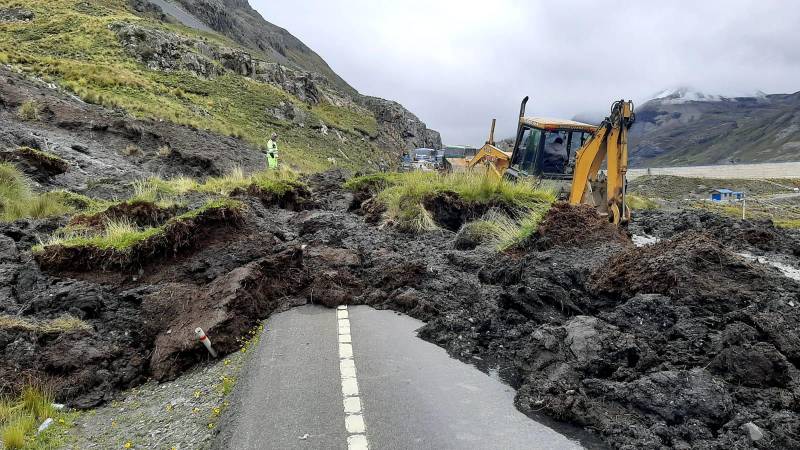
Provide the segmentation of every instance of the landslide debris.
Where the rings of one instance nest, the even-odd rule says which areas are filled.
[[[702,231],[713,235],[715,239],[736,250],[742,250],[760,254],[774,253],[794,256],[800,259],[800,231],[776,228],[771,221],[760,221],[740,220],[720,215],[701,209],[688,209],[676,211],[654,209],[637,212],[637,218],[631,226],[631,231],[635,234],[644,234],[662,238],[669,238],[686,231]]]
[[[115,269],[122,270],[139,267],[152,260],[176,254],[204,241],[205,237],[219,226],[236,225],[241,218],[242,203],[228,200],[217,200],[209,202],[202,207],[173,218],[161,226],[110,234],[84,237],[80,236],[69,238],[64,241],[33,248],[33,256],[43,270],[55,270],[82,271]],[[142,209],[132,209],[136,213]]]
[[[118,389],[139,384],[147,377],[167,381],[208,356],[191,331],[201,325],[222,354],[237,349],[236,337],[273,312],[309,302],[333,306],[346,302],[402,311],[427,322],[419,335],[447,349],[452,355],[486,369],[495,369],[518,390],[515,402],[523,412],[546,415],[594,430],[613,448],[797,448],[800,433],[798,312],[800,286],[780,273],[740,258],[728,242],[710,234],[686,232],[645,248],[633,248],[626,235],[586,208],[555,204],[523,246],[502,254],[483,245],[470,250],[453,250],[456,234],[445,229],[409,233],[373,225],[347,209],[359,195],[342,190],[343,173],[329,172],[304,178],[312,203],[303,208],[281,208],[245,194],[240,226],[211,234],[199,244],[171,258],[148,260],[138,272],[44,273],[26,254],[43,222],[0,226],[0,275],[9,280],[11,301],[3,305],[5,313],[50,320],[67,313],[92,327],[55,334],[0,329],[0,344],[5,356],[0,372],[4,380],[24,371],[61,380],[62,397],[73,405],[90,406],[111,398]],[[753,442],[752,426],[764,436]],[[681,220],[666,213],[661,221]]]
[[[593,207],[586,205],[573,206],[565,202],[560,202],[553,205],[544,217],[535,233],[521,243],[521,247],[526,249],[545,250],[555,247],[569,248],[574,247],[592,247],[601,244],[618,244],[624,246],[630,244],[630,238],[622,229],[601,218]]]
[[[170,207],[162,207],[150,201],[135,200],[112,204],[107,208],[99,212],[91,214],[77,214],[70,218],[68,225],[72,227],[98,230],[102,230],[108,222],[113,221],[126,220],[140,227],[157,227],[162,225],[169,219],[175,216],[178,208],[174,206]]]

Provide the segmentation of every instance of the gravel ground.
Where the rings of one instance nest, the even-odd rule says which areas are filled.
[[[172,382],[162,383],[148,382],[141,386],[121,393],[118,399],[102,407],[81,413],[70,433],[71,439],[65,449],[205,449],[210,447],[212,439],[217,432],[217,424],[220,414],[228,405],[226,398],[230,392],[246,359],[248,349],[258,342],[262,328],[260,327],[249,334],[250,339],[242,338],[243,349],[217,361],[210,361],[187,372]]]

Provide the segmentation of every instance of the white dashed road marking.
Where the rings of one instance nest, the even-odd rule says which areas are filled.
[[[359,394],[350,329],[348,310],[346,305],[340,305],[337,310],[340,371],[342,384],[343,404],[345,415],[345,425],[348,435],[347,441],[349,450],[368,450],[369,446],[366,434],[366,427],[362,411],[362,406]]]

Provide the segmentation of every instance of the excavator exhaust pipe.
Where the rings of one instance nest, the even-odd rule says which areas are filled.
[[[526,108],[526,106],[529,100],[529,96],[525,96],[521,103],[519,118],[520,116],[520,118],[524,117]]]
[[[490,129],[490,133],[487,142],[486,140],[486,144],[491,145],[495,145],[494,137],[496,124],[496,119],[492,119],[492,124]]]
[[[522,119],[525,114],[527,104],[529,100],[529,96],[525,96],[521,103],[517,131],[514,146],[514,150],[518,146],[521,132],[522,128]]]

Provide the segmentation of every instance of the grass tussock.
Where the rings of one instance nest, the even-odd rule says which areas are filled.
[[[41,218],[59,216],[72,211],[71,207],[65,202],[62,194],[54,194],[50,193],[40,194],[33,193],[30,187],[30,181],[16,167],[9,163],[0,163],[0,221],[7,222],[25,218]]]
[[[386,219],[407,231],[421,231],[435,229],[437,224],[424,203],[426,199],[441,193],[453,193],[470,207],[482,207],[488,209],[499,207],[520,217],[526,216],[531,211],[545,209],[555,201],[556,195],[553,190],[527,182],[516,182],[490,177],[480,173],[463,173],[445,174],[418,172],[374,176],[370,179],[351,180],[349,188],[353,189],[370,183],[387,186],[378,192],[376,199],[386,207]]]
[[[11,330],[26,331],[41,334],[50,334],[77,331],[89,331],[92,329],[90,325],[83,321],[73,316],[67,314],[58,318],[49,320],[37,320],[18,316],[0,315],[0,330]]]
[[[627,206],[632,210],[645,210],[656,209],[659,207],[658,203],[648,197],[637,195],[632,194],[628,194],[625,198]]]
[[[34,100],[27,100],[20,105],[17,111],[17,115],[21,120],[28,121],[34,121],[40,119],[40,108],[38,103]]]
[[[40,384],[30,384],[22,388],[18,396],[11,398],[0,398],[0,439],[4,449],[24,449],[39,450],[60,448],[66,441],[66,430],[73,425],[75,414],[58,410],[53,406],[54,394],[50,388]],[[53,419],[53,425],[41,433],[36,433],[39,424],[49,418]]]
[[[246,174],[242,168],[236,167],[224,175],[217,177],[210,177],[202,183],[188,177],[178,177],[167,180],[157,177],[153,177],[134,183],[135,198],[155,202],[161,199],[184,195],[191,192],[196,192],[215,195],[228,195],[238,189],[246,189],[252,185],[256,185],[265,190],[280,194],[284,193],[293,188],[300,185],[297,172],[285,167],[278,170],[267,170]]]
[[[114,204],[114,202],[106,200],[92,198],[85,195],[63,190],[54,190],[42,195],[49,196],[60,203],[65,205],[70,208],[85,214],[92,214],[101,212]]]
[[[773,219],[774,225],[779,228],[792,229],[800,229],[800,219]]]
[[[163,230],[155,227],[141,229],[127,219],[109,220],[98,234],[87,230],[75,229],[62,234],[55,234],[40,246],[34,246],[33,252],[41,251],[43,247],[54,246],[75,247],[86,246],[104,250],[112,250],[124,251],[139,242],[156,235]]]
[[[162,225],[154,227],[140,227],[128,220],[109,220],[101,230],[89,228],[65,228],[51,236],[47,240],[32,248],[32,252],[39,265],[45,269],[66,270],[88,270],[127,269],[171,254],[175,254],[187,248],[197,245],[202,236],[219,226],[238,224],[244,204],[226,197],[209,201],[201,207],[172,218]]]
[[[368,192],[373,194],[399,183],[403,176],[403,174],[395,172],[384,172],[382,173],[375,173],[351,178],[344,183],[343,187],[348,190],[355,192]]]
[[[465,224],[459,232],[457,240],[461,242],[465,241],[474,245],[491,245],[499,251],[505,251],[516,247],[535,233],[542,219],[549,209],[549,205],[544,204],[526,211],[518,217],[514,218],[505,213],[495,210],[491,211],[479,219]]]

